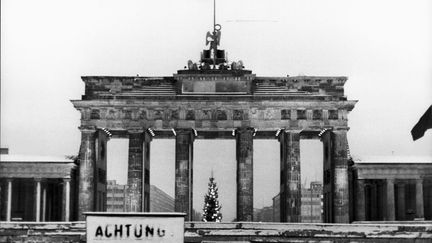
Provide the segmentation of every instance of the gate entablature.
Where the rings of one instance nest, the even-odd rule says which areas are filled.
[[[348,127],[347,118],[348,112],[352,110],[357,101],[279,101],[271,99],[265,100],[229,100],[213,100],[209,98],[205,100],[157,100],[153,101],[128,99],[129,100],[76,100],[72,102],[82,115],[81,124],[85,126],[94,126],[100,128],[106,128],[110,130],[125,130],[138,127],[145,128],[151,128],[155,130],[167,130],[181,128],[192,128],[204,131],[228,131],[240,127],[254,127],[261,131],[275,131],[281,128],[286,128],[304,130],[321,130],[325,128],[339,129]]]

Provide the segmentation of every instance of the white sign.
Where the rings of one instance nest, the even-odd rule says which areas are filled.
[[[85,213],[86,217],[86,235],[87,243],[118,242],[158,242],[163,243],[174,242],[172,243],[184,242],[184,218],[185,214],[181,213],[123,213],[101,212],[91,212]]]

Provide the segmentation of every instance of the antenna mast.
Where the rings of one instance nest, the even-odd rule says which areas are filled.
[[[214,0],[214,32],[216,29],[215,30],[216,23],[216,0]]]
[[[217,68],[216,67],[216,61],[217,51],[217,47],[216,40],[214,40],[214,44],[213,49],[214,53],[213,54],[213,69]],[[214,0],[214,23],[213,27],[214,27],[213,31],[213,35],[214,37],[218,36],[216,34],[216,0]]]

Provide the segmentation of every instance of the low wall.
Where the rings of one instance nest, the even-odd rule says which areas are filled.
[[[185,242],[294,242],[298,243],[303,242],[328,242],[389,242],[393,243],[404,242],[423,243],[432,242],[432,222],[422,222],[406,224],[370,224],[363,222],[360,224],[319,224],[293,223],[289,224],[285,223],[248,223],[244,222],[228,223],[219,223],[187,222],[185,225]],[[44,223],[28,222],[0,222],[0,242],[85,242],[85,222],[48,222]]]
[[[0,222],[0,242],[30,242],[34,243],[51,242],[85,242],[85,222],[12,222]]]
[[[432,242],[432,221],[425,224],[333,224],[281,223],[229,223],[213,224],[197,222],[189,222],[185,224],[186,228],[185,233],[185,242],[219,241],[258,242],[389,242],[393,243],[398,242]]]

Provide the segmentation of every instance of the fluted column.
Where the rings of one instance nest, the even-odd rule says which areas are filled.
[[[130,130],[129,133],[129,143],[128,166],[128,190],[127,207],[127,211],[132,212],[142,212],[143,210],[142,204],[143,192],[143,149],[144,135],[142,130]]]
[[[95,137],[96,130],[91,128],[81,128],[81,143],[79,155],[79,164],[80,162],[79,171],[79,199],[78,220],[85,220],[85,215],[82,214],[85,212],[94,211],[95,209],[95,176],[94,174],[96,166],[95,142],[96,136]]]
[[[194,135],[191,129],[180,129],[176,130],[175,161],[175,212],[182,212],[187,214],[185,221],[191,221],[192,219],[193,206],[192,204],[193,194],[192,196],[193,188],[193,147]]]
[[[280,134],[279,139],[281,146],[281,162],[280,166],[281,170],[281,195],[280,199],[281,215],[281,222],[301,222],[301,182],[300,159],[300,135],[299,131],[285,131]]]
[[[42,212],[41,219],[44,223],[46,220],[46,210],[47,202],[46,204],[47,198],[47,182],[45,181],[42,186]]]
[[[371,214],[371,218],[370,220],[374,221],[378,220],[378,206],[377,201],[378,203],[377,192],[377,186],[376,181],[371,181],[370,186],[370,206],[371,204],[370,210]]]
[[[387,179],[386,182],[386,187],[387,191],[386,193],[387,203],[386,220],[389,221],[394,221],[395,219],[395,207],[394,188],[394,179]]]
[[[356,189],[355,208],[356,216],[355,216],[357,221],[364,221],[366,220],[365,193],[365,183],[363,179],[360,179],[356,180]]]
[[[6,215],[6,221],[11,221],[11,217],[12,211],[11,213],[12,199],[12,179],[8,178],[10,179],[7,179],[7,198]]]
[[[332,178],[334,187],[333,192],[333,215],[334,223],[349,223],[349,193],[348,170],[348,158],[347,154],[348,144],[347,139],[346,130],[336,130],[331,132],[332,146],[331,158],[334,170],[334,177]]]
[[[424,211],[423,192],[423,180],[421,179],[417,179],[416,182],[416,217],[419,218],[424,218]]]
[[[68,222],[66,221],[70,221],[70,180],[72,179],[68,178],[64,178],[63,181],[63,188],[62,207],[62,220]]]
[[[397,184],[397,219],[400,220],[405,220],[405,184],[402,182],[398,183]]]
[[[36,185],[35,190],[35,205],[36,203],[35,210],[35,221],[38,222],[40,221],[41,211],[40,213],[41,205],[41,178],[35,178]]]
[[[253,221],[253,134],[254,132],[252,128],[241,128],[236,131],[236,147],[237,169],[237,221]]]
[[[145,132],[144,135],[144,150],[143,154],[144,162],[144,172],[143,177],[144,175],[143,184],[144,189],[143,198],[143,211],[146,212],[150,212],[150,144],[152,139],[151,135],[147,132]]]

